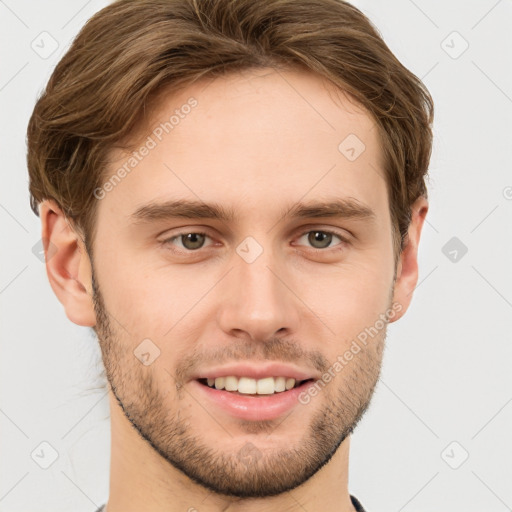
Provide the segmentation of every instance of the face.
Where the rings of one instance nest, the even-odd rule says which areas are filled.
[[[197,83],[178,94],[166,96],[153,112],[152,128],[143,136],[137,158],[113,185],[100,191],[93,268],[96,326],[108,379],[125,416],[162,458],[196,482],[218,493],[241,497],[271,496],[301,485],[327,463],[367,409],[380,371],[387,324],[402,308],[393,301],[395,271],[391,222],[377,129],[369,116],[319,78],[306,72],[258,70]],[[109,171],[112,177],[133,155],[113,151]],[[173,128],[161,129],[174,113]]]

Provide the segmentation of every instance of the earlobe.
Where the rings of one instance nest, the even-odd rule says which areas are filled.
[[[75,231],[61,210],[53,200],[44,200],[40,206],[40,215],[42,226],[42,237],[45,253],[47,275],[51,286],[58,299],[64,307],[67,318],[77,325],[92,327],[96,325],[91,283],[91,270],[90,261],[82,239]]]
[[[397,273],[394,288],[393,302],[401,305],[400,313],[393,318],[390,323],[396,321],[404,315],[410,304],[414,290],[417,284],[418,278],[418,247],[425,218],[428,211],[428,202],[426,198],[422,196],[415,201],[411,208],[411,221],[408,232],[406,244],[400,256],[397,268]]]

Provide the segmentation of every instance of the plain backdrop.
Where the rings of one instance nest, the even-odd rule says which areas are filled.
[[[512,509],[512,271],[512,37],[512,2],[505,0],[454,1],[396,0],[382,2],[360,1],[354,3],[373,21],[396,56],[427,85],[435,101],[435,142],[429,177],[430,209],[420,245],[420,279],[408,314],[389,327],[382,375],[370,408],[352,437],[349,489],[369,512],[450,511],[502,512]],[[85,21],[108,3],[106,1],[25,1],[0,0],[0,130],[1,158],[0,217],[2,248],[0,255],[1,352],[0,437],[0,512],[93,511],[107,500],[110,456],[109,409],[97,342],[90,330],[70,323],[50,287],[39,251],[40,221],[29,208],[25,132],[35,101],[54,68]],[[36,45],[43,37],[46,42],[47,55]]]

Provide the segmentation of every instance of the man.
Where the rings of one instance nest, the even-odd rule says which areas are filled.
[[[423,84],[397,61],[365,16],[352,5],[336,0],[214,0],[115,1],[87,22],[56,68],[28,126],[28,161],[32,207],[41,218],[50,284],[72,323],[92,327],[98,336],[110,392],[112,446],[109,500],[102,511],[342,511],[365,510],[348,489],[349,437],[369,405],[380,371],[387,326],[407,311],[418,277],[417,250],[428,206],[425,179],[431,151],[433,104]]]

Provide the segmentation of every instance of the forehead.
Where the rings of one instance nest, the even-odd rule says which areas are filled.
[[[222,203],[237,210],[238,217],[272,214],[273,209],[281,214],[284,203],[327,196],[352,197],[377,209],[387,209],[387,197],[378,132],[372,117],[341,91],[318,75],[300,70],[272,70],[267,68],[234,73],[198,81],[178,92],[164,91],[150,107],[148,124],[137,133],[138,144],[134,153],[112,151],[107,179],[123,167],[126,171],[101,202],[100,209],[115,204],[115,209],[126,221],[132,213],[150,201],[180,199]]]

